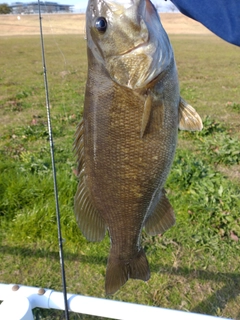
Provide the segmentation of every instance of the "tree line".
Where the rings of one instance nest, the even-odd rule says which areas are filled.
[[[0,3],[0,14],[8,14],[12,12],[12,8],[6,3],[2,3],[1,5]]]

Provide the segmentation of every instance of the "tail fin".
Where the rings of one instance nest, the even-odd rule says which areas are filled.
[[[129,278],[135,279],[139,279],[145,281],[149,280],[150,276],[150,272],[148,262],[144,250],[141,248],[137,255],[132,259],[127,261],[114,258],[110,255],[108,262],[106,274],[105,286],[106,294],[114,294],[120,287],[126,283]]]

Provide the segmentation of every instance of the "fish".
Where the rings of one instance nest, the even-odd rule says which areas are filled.
[[[175,224],[175,216],[174,211],[166,195],[164,185],[172,164],[177,144],[178,130],[202,130],[202,121],[195,109],[180,96],[178,75],[172,47],[154,5],[148,0],[89,0],[86,15],[86,28],[88,67],[83,117],[77,128],[74,145],[78,165],[77,169],[79,182],[74,200],[74,210],[78,226],[88,241],[101,241],[108,230],[110,241],[110,251],[107,264],[105,283],[105,294],[113,294],[131,278],[149,281],[150,271],[146,255],[141,245],[141,237],[143,229],[151,236],[163,233]]]

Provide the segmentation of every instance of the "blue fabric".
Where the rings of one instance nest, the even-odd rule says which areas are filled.
[[[178,9],[185,15],[201,23],[205,26],[210,30],[223,39],[235,45],[240,46],[240,0],[171,0]]]

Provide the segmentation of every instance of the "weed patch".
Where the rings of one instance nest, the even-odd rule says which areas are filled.
[[[229,108],[238,113],[240,113],[240,104],[238,103],[234,103],[228,102],[227,105]]]
[[[218,164],[222,164],[230,166],[232,165],[239,164],[240,162],[240,143],[239,139],[235,138],[230,137],[232,136],[226,135],[221,135],[217,134],[214,138],[208,140],[208,139],[204,140],[202,144],[199,144],[199,148],[203,154],[207,157],[211,163]]]
[[[174,162],[173,169],[168,180],[168,186],[175,190],[173,198],[176,203],[180,211],[185,210],[189,216],[189,221],[193,226],[198,224],[205,227],[197,230],[194,227],[194,236],[196,241],[206,242],[210,242],[217,235],[220,242],[222,238],[232,239],[231,235],[234,234],[240,238],[240,221],[238,213],[238,209],[240,205],[240,191],[238,187],[233,185],[220,173],[215,171],[209,164],[204,161],[192,156],[185,152],[179,152]]]

